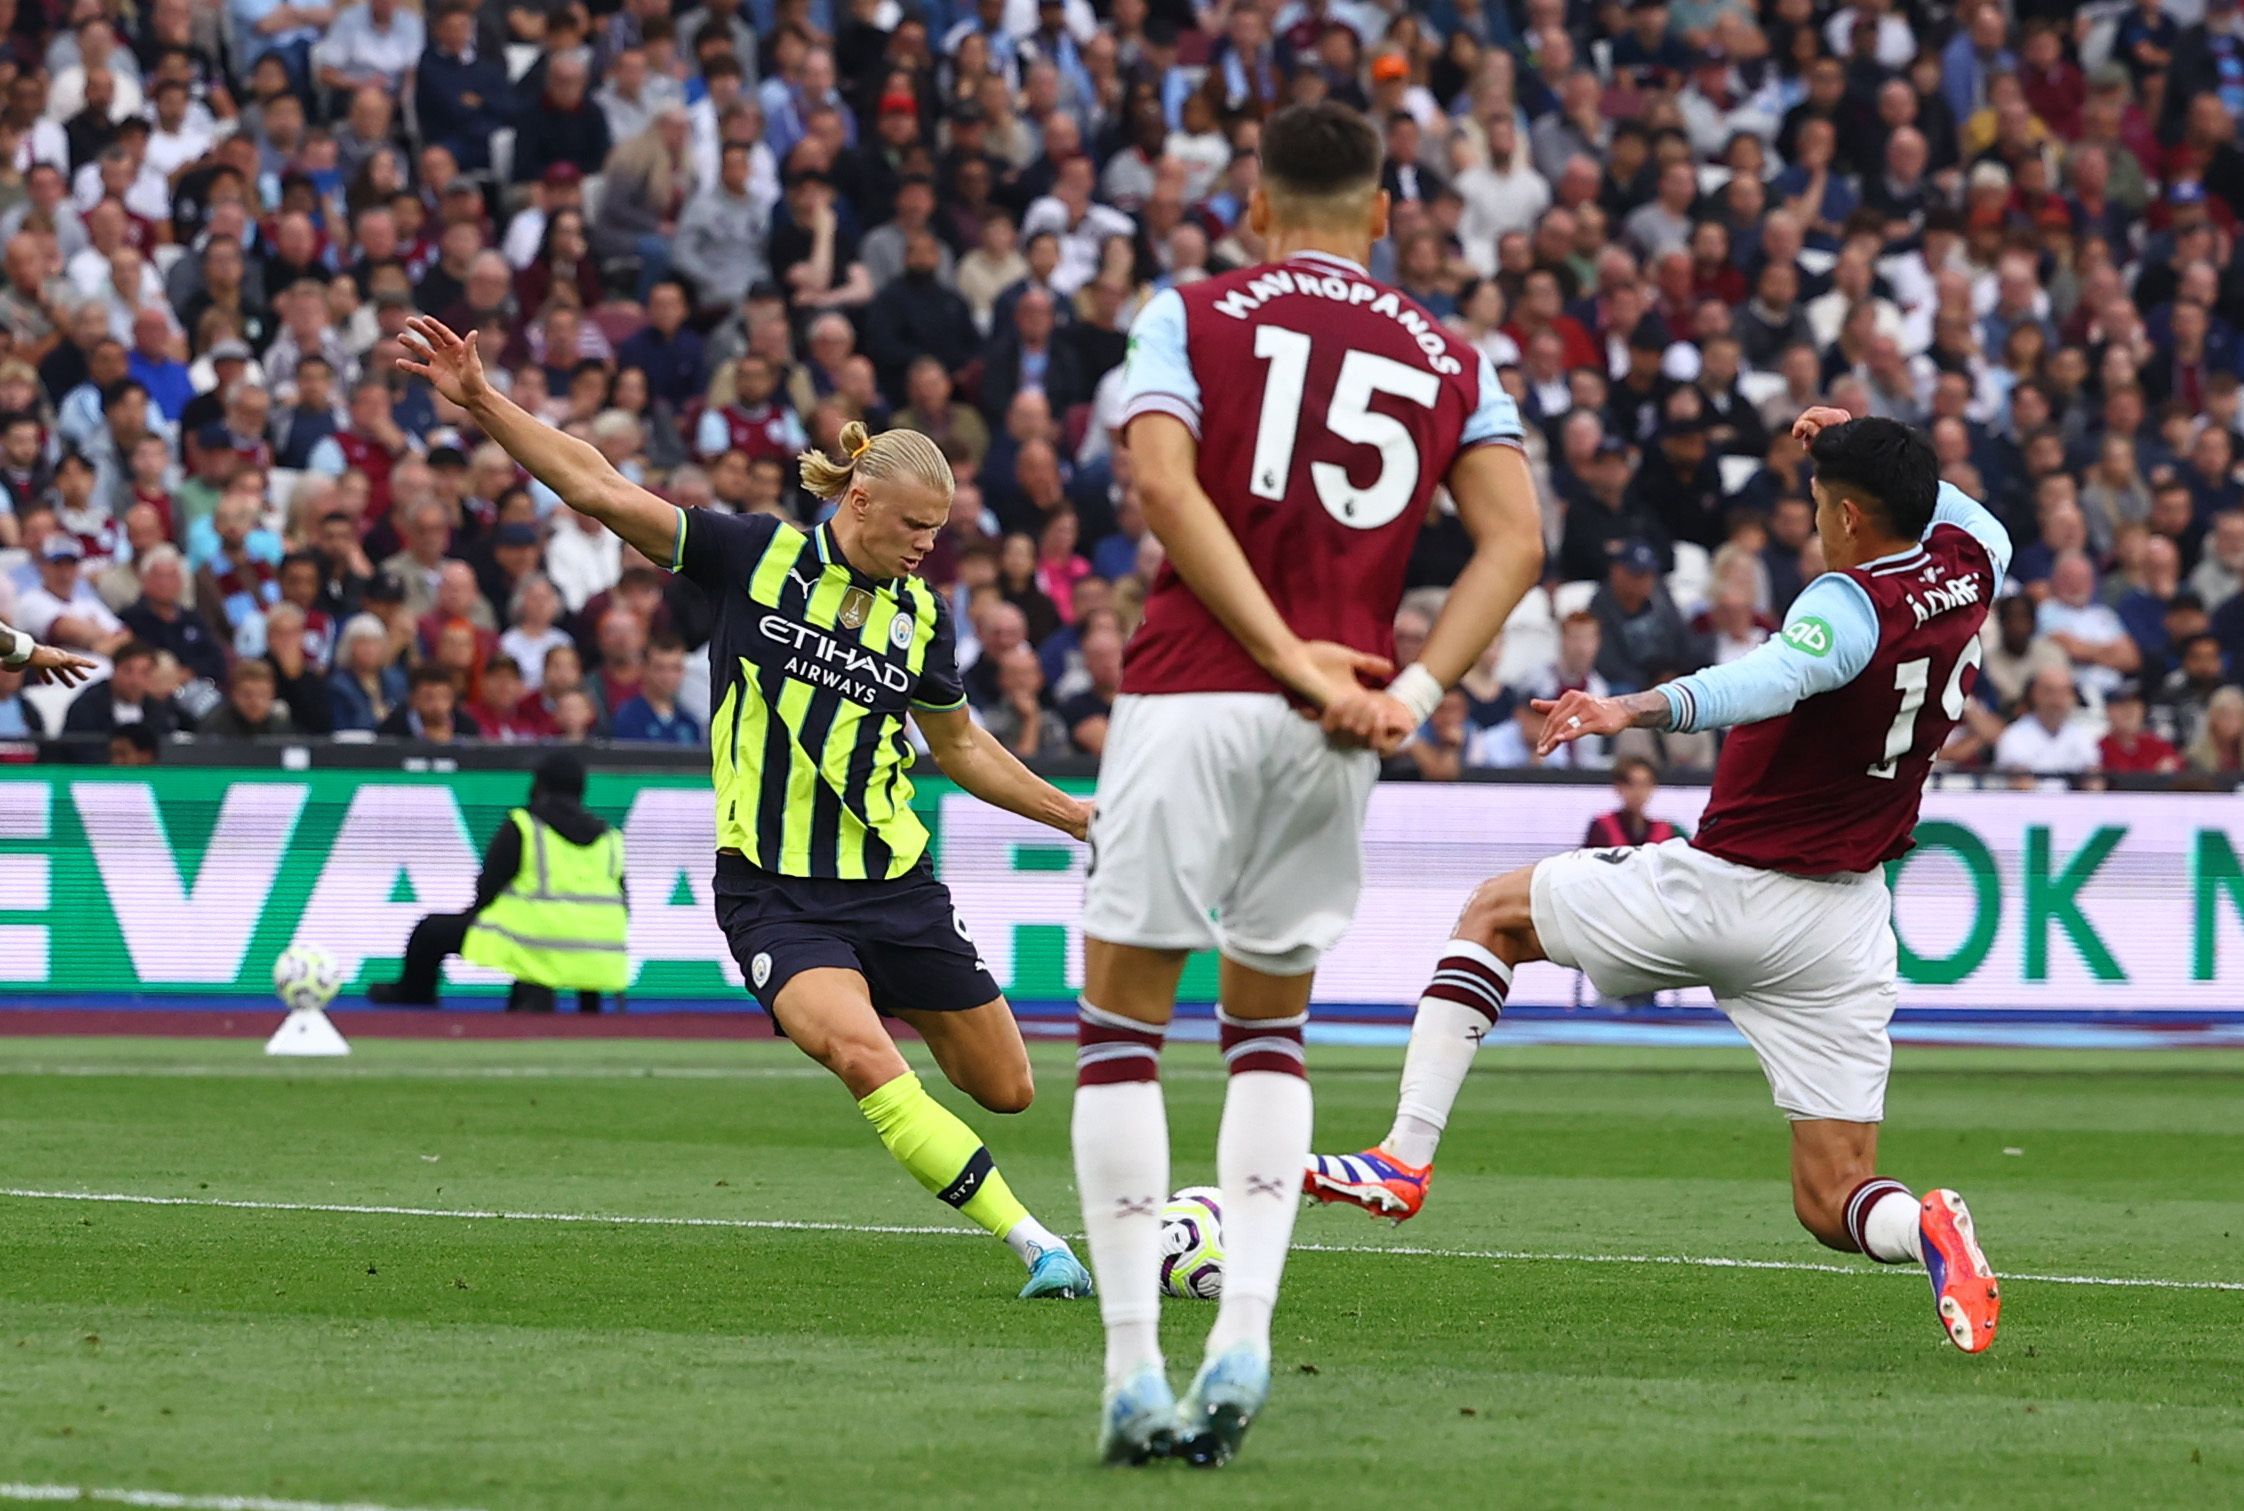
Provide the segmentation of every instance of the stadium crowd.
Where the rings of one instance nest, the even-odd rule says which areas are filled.
[[[1159,544],[1148,536],[1112,426],[1131,318],[1155,292],[1258,261],[1248,219],[1259,120],[1289,100],[1353,102],[1385,131],[1393,227],[1373,266],[1490,355],[1522,409],[1547,521],[1552,576],[1394,765],[1425,777],[1532,764],[1536,696],[1568,687],[1632,689],[1752,650],[1821,566],[1793,416],[1817,399],[1927,427],[1948,479],[1996,509],[2020,544],[1953,763],[2015,772],[2236,774],[2244,765],[2244,264],[2235,256],[2244,201],[2244,11],[2236,0],[2074,6],[1879,0],[1522,0],[598,0],[594,1],[0,0],[0,619],[108,663],[68,706],[0,674],[0,736],[125,733],[116,757],[141,760],[174,730],[208,740],[329,731],[423,740],[703,740],[707,609],[607,532],[571,513],[392,360],[413,311],[474,331],[514,397],[682,506],[815,517],[792,460],[858,417],[935,436],[958,473],[956,508],[925,574],[951,596],[976,715],[1024,758],[1096,752]],[[1438,505],[1421,538],[1395,637],[1407,662],[1469,544]],[[1639,733],[1626,748],[1563,747],[1559,760],[1710,766],[1712,737]]]

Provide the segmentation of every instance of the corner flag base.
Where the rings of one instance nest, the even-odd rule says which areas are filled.
[[[320,1008],[304,1008],[290,1011],[282,1024],[267,1042],[264,1053],[275,1056],[308,1057],[347,1056],[351,1051],[348,1043]]]

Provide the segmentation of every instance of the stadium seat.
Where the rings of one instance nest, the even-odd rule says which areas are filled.
[[[1704,547],[1691,542],[1677,542],[1674,547],[1675,566],[1667,576],[1666,583],[1671,597],[1685,614],[1693,613],[1707,603],[1711,576],[1711,556]]]
[[[1527,682],[1555,663],[1559,649],[1559,634],[1551,594],[1538,586],[1526,593],[1504,625],[1499,644],[1497,679],[1509,687]]]
[[[1774,399],[1784,391],[1785,383],[1781,375],[1771,372],[1754,372],[1741,374],[1738,384],[1740,394],[1750,403],[1758,408]]]
[[[1717,463],[1722,492],[1726,496],[1738,494],[1762,469],[1763,464],[1757,457],[1723,456]]]

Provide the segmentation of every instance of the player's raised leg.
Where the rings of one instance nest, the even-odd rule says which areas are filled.
[[[1999,1284],[1978,1243],[1971,1215],[1962,1198],[1952,1190],[1936,1189],[1920,1199],[1899,1181],[1875,1173],[1878,1124],[1802,1118],[1793,1122],[1792,1177],[1795,1210],[1803,1226],[1828,1248],[1862,1253],[1882,1263],[1920,1263],[1928,1271],[1942,1330],[1966,1353],[1983,1352],[1993,1341],[2000,1314]]]
[[[854,970],[820,967],[799,971],[781,986],[773,1000],[775,1020],[798,1046],[842,1081],[889,1152],[924,1189],[1010,1246],[1032,1269],[1032,1294],[1082,1294],[1074,1288],[1034,1289],[1035,1269],[1047,1254],[1067,1252],[1065,1244],[1035,1220],[1011,1190],[979,1135],[927,1092],[879,1021],[863,976]],[[1002,1000],[988,1007],[1003,1011]]]
[[[1159,1212],[1169,1193],[1170,1145],[1158,1064],[1186,952],[1126,945],[1089,937],[1085,947],[1086,990],[1079,1010],[1077,1076],[1071,1133],[1077,1180],[1105,1332],[1105,1390],[1099,1432],[1099,1456],[1108,1463],[1139,1463],[1168,1454],[1173,1438],[1175,1404],[1159,1346]]]
[[[968,1010],[947,1012],[895,1009],[896,1014],[920,1035],[949,1081],[989,1111],[1011,1114],[1025,1110],[1034,1098],[1033,1076],[1018,1024],[1008,1003],[1001,997]],[[1051,1297],[1069,1299],[1093,1294],[1093,1278],[1066,1242],[1013,1201],[1019,1210],[1002,1230],[993,1228],[1029,1269],[1029,1277],[1020,1294],[1023,1299]]]
[[[1426,1197],[1439,1140],[1481,1040],[1500,1018],[1516,965],[1544,958],[1532,919],[1530,866],[1483,883],[1471,894],[1418,1002],[1404,1064],[1395,1122],[1380,1145],[1354,1154],[1311,1156],[1303,1190],[1314,1201],[1355,1206],[1398,1223],[1418,1214]]]

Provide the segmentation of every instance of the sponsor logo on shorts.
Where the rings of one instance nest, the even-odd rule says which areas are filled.
[[[953,927],[959,938],[971,946],[973,941],[962,915],[954,907],[953,912]]]
[[[751,965],[751,975],[753,983],[756,987],[761,988],[768,984],[773,968],[773,960],[769,952],[759,952],[753,959]]]
[[[1820,659],[1829,656],[1834,644],[1834,633],[1828,622],[1820,617],[1811,615],[1802,618],[1784,629],[1783,639],[1796,649],[1812,657]]]

